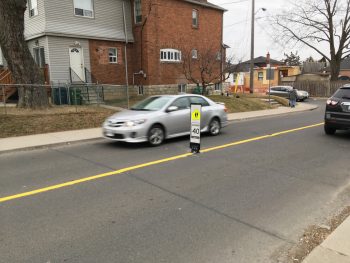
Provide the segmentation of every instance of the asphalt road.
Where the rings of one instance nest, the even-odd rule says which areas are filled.
[[[0,201],[0,262],[51,262],[138,262],[142,263],[169,262],[179,263],[276,262],[286,250],[295,243],[308,225],[320,222],[349,202],[350,169],[349,161],[350,132],[341,132],[332,137],[324,135],[322,125],[298,130],[293,129],[321,123],[323,119],[324,101],[316,101],[321,107],[314,111],[232,123],[217,137],[203,137],[202,149],[223,145],[227,147],[206,152],[199,155],[177,158],[139,168],[136,165],[188,153],[188,138],[172,140],[157,148],[151,148],[146,145],[128,145],[99,140],[87,143],[0,155],[0,198],[12,196],[12,200]],[[70,186],[65,183],[113,171],[133,166],[129,171],[87,181],[78,181]],[[48,191],[27,196],[17,195],[42,188]],[[258,137],[288,130],[289,132],[262,138]],[[56,189],[46,188],[58,185],[63,187]],[[226,145],[240,140],[240,144]],[[257,138],[251,141],[242,140]]]

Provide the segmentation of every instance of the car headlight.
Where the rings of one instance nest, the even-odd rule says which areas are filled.
[[[146,120],[144,119],[140,119],[142,120],[138,120],[128,121],[124,123],[124,126],[128,127],[132,127],[135,126],[140,125],[146,122]]]

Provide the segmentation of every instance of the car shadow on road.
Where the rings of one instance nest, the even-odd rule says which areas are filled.
[[[114,141],[107,141],[103,142],[104,146],[109,148],[120,149],[138,150],[143,149],[162,149],[162,147],[166,147],[168,148],[177,144],[188,144],[189,147],[190,140],[189,135],[185,135],[187,136],[175,137],[177,138],[166,139],[161,145],[157,147],[153,147],[146,142],[138,143],[130,143]],[[202,134],[201,136],[203,140],[204,139],[208,137],[213,137],[208,134]],[[222,134],[224,134],[223,131]]]

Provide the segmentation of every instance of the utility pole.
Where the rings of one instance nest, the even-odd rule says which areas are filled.
[[[129,88],[128,71],[128,65],[127,48],[128,43],[127,28],[126,22],[125,9],[125,2],[123,1],[122,5],[123,17],[124,27],[125,45],[124,49],[125,65],[126,90],[127,102],[127,107],[129,110]]]
[[[255,10],[255,0],[252,0],[252,10],[251,33],[251,51],[250,68],[250,93],[253,93],[254,91],[254,34]]]

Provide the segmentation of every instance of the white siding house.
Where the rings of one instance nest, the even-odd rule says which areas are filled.
[[[41,66],[48,64],[50,75],[50,81],[55,82],[67,82],[71,81],[70,67],[72,68],[73,74],[83,81],[86,80],[85,74],[86,70],[90,71],[89,40],[125,41],[124,30],[122,0],[33,0],[34,7],[29,6],[25,13],[25,38],[36,62]],[[125,9],[128,41],[133,43],[131,8],[131,2],[124,0],[125,4]]]

